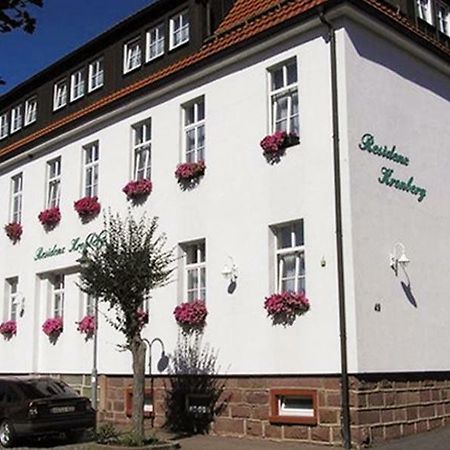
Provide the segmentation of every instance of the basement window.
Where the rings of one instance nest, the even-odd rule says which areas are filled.
[[[317,425],[317,392],[313,390],[285,389],[272,389],[270,392],[271,401],[270,402],[271,410],[269,419],[271,423],[286,424],[298,424]]]

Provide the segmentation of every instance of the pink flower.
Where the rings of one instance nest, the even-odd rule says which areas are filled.
[[[127,196],[128,200],[134,200],[146,197],[151,193],[152,189],[152,182],[147,179],[142,179],[135,181],[130,181],[122,190]]]
[[[86,334],[87,337],[91,337],[94,333],[95,329],[95,317],[91,315],[86,315],[86,316],[82,318],[79,322],[77,322],[78,326],[77,328],[80,333],[85,334]]]
[[[274,294],[268,297],[266,297],[264,305],[268,315],[273,317],[285,315],[289,316],[292,315],[302,314],[308,311],[310,308],[309,300],[305,296],[304,292],[299,293],[291,292],[283,292],[279,294]]]
[[[195,301],[182,303],[175,308],[174,313],[175,318],[178,323],[183,326],[190,327],[195,327],[199,328],[205,325],[206,317],[208,313],[204,301],[198,300]]]
[[[62,318],[58,317],[54,317],[56,318],[49,318],[43,323],[42,328],[43,331],[47,336],[52,337],[57,337],[63,330],[63,322]]]
[[[81,218],[89,218],[98,215],[101,209],[101,206],[96,196],[92,197],[87,196],[79,200],[74,202],[74,208],[77,212]]]
[[[44,210],[40,213],[38,217],[42,225],[43,225],[48,228],[52,228],[56,226],[60,221],[61,219],[61,215],[59,207],[55,207]]]
[[[179,164],[175,172],[175,176],[179,182],[189,182],[200,177],[200,176],[204,175],[206,167],[205,162],[201,160],[197,162]]]
[[[22,236],[23,229],[21,224],[16,222],[15,222],[7,224],[4,228],[6,233],[9,239],[11,239],[14,243],[20,240],[21,234]]]
[[[285,147],[298,143],[298,136],[294,133],[289,134],[284,131],[277,131],[271,135],[266,136],[265,138],[261,140],[260,145],[263,149],[263,153],[267,156],[279,156]]]
[[[17,325],[16,321],[12,320],[10,320],[0,324],[0,332],[5,338],[9,339],[14,335],[16,335],[17,331]]]

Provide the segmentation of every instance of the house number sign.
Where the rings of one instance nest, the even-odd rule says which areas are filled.
[[[396,177],[394,169],[384,166],[381,169],[381,174],[377,181],[381,184],[396,189],[417,197],[417,202],[422,202],[425,198],[427,194],[426,189],[417,185],[412,176],[405,180],[400,179]],[[410,160],[408,157],[398,152],[395,145],[391,148],[385,145],[378,145],[375,141],[374,135],[367,133],[362,136],[359,146],[360,150],[379,157],[404,166],[409,166]]]
[[[106,231],[103,231],[99,233],[91,233],[86,237],[84,241],[79,237],[75,237],[70,241],[70,245],[66,246],[60,246],[56,244],[46,249],[44,247],[40,247],[36,250],[34,258],[35,262],[36,261],[60,255],[68,253],[77,252],[82,252],[86,248],[97,248],[101,246],[105,242],[106,236]]]

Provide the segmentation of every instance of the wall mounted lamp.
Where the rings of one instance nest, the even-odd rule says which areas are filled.
[[[398,276],[398,270],[399,266],[406,272],[406,268],[410,261],[408,257],[406,256],[405,251],[405,247],[402,243],[398,242],[394,246],[392,253],[390,255],[390,266],[394,271],[395,275]]]
[[[225,264],[225,265],[221,273],[224,277],[230,281],[230,283],[235,283],[238,277],[238,269],[232,257],[230,255],[229,258],[229,264]]]

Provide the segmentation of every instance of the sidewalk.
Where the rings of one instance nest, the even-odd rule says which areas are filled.
[[[181,450],[295,450],[341,450],[343,447],[334,447],[318,445],[304,444],[296,442],[278,442],[253,439],[229,438],[199,435],[180,439]],[[436,430],[413,436],[370,447],[377,450],[450,450],[450,427]]]

